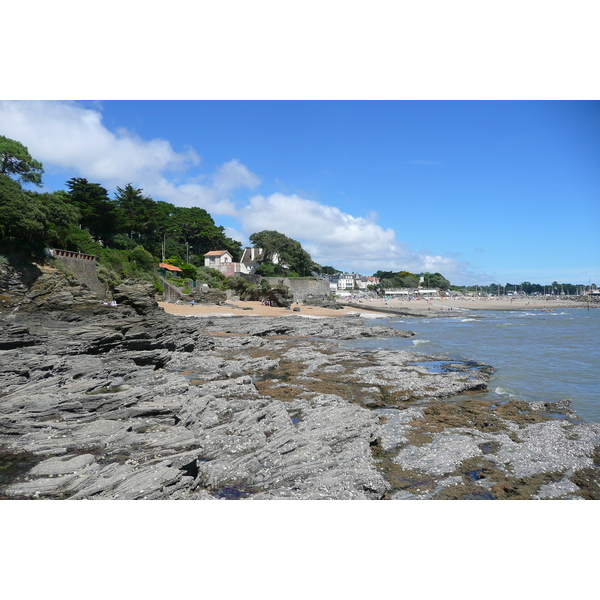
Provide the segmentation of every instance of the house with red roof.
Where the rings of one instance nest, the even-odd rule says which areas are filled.
[[[213,268],[218,269],[221,265],[225,265],[233,262],[233,257],[228,251],[224,250],[218,250],[214,251],[211,251],[205,254],[204,259],[204,263],[205,267]]]

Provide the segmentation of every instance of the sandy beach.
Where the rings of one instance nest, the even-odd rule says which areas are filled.
[[[227,301],[228,306],[206,305],[175,304],[159,302],[159,306],[164,309],[166,313],[183,316],[283,316],[298,315],[306,317],[327,317],[349,315],[363,313],[368,316],[381,317],[382,313],[365,310],[364,311],[346,307],[342,309],[329,309],[317,307],[312,307],[301,304],[294,304],[291,308],[300,307],[300,312],[285,308],[265,306],[260,301]]]
[[[293,311],[287,308],[266,306],[257,301],[230,301],[226,303],[230,306],[177,304],[159,302],[159,306],[170,314],[185,316],[242,316],[246,315],[259,316],[286,316],[295,315],[307,317],[331,317],[360,314],[366,317],[386,317],[385,313],[377,312],[377,308],[415,311],[415,313],[421,313],[425,311],[444,312],[471,310],[553,310],[561,308],[582,307],[582,303],[556,298],[477,298],[461,297],[450,299],[387,300],[379,299],[351,300],[353,307],[347,306],[339,310],[308,306],[294,303],[292,308],[298,307],[301,311]]]

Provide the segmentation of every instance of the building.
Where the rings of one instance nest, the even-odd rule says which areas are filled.
[[[218,250],[216,251],[211,251],[205,254],[204,261],[204,266],[211,268],[219,269],[220,266],[228,264],[233,262],[233,257],[228,251]]]
[[[227,251],[220,250],[216,251],[211,251],[205,254],[204,266],[218,270],[227,277],[231,277],[237,273],[248,274],[252,274],[263,263],[263,249],[254,247],[245,248],[240,262],[234,262],[231,254]],[[280,264],[282,267],[287,268],[286,264],[281,262],[278,255],[275,253],[271,260],[275,264]]]
[[[260,262],[256,262],[261,253],[248,253],[245,251],[241,262],[234,262],[232,255],[227,251],[220,250],[216,251],[211,251],[205,254],[205,267],[212,268],[217,270],[227,277],[231,277],[238,273],[249,274],[253,272]],[[261,250],[259,249],[245,249],[248,250]]]
[[[337,273],[333,275],[326,275],[322,276],[330,281],[330,286],[332,291],[350,291],[355,290],[366,291],[368,286],[379,280],[371,277],[367,277],[354,273]]]

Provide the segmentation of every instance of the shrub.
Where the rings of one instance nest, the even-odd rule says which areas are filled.
[[[93,239],[87,230],[81,229],[78,227],[73,225],[68,228],[67,233],[64,239],[65,246],[65,250],[75,251],[97,256],[99,256],[103,250],[101,245],[93,240]]]
[[[182,276],[189,279],[196,280],[198,276],[198,271],[196,267],[186,262],[179,258],[170,258],[163,261],[167,264],[179,267],[182,271]]]
[[[140,268],[145,271],[152,271],[154,267],[156,262],[153,256],[146,250],[141,246],[137,245],[134,249],[129,252],[130,257],[136,265]]]
[[[121,283],[122,279],[116,272],[105,265],[99,263],[97,266],[97,275],[99,280],[106,285],[110,289],[114,289]]]
[[[207,267],[200,267],[197,271],[197,282],[207,284],[211,288],[224,290],[229,287],[228,280],[220,271]]]

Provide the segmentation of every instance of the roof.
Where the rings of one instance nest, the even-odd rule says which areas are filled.
[[[164,263],[159,263],[159,268],[164,268],[168,270],[173,271],[182,272],[182,269],[173,265],[171,265]]]
[[[205,256],[220,256],[227,253],[228,255],[229,253],[229,252],[225,250],[226,251],[211,251],[205,254]]]

